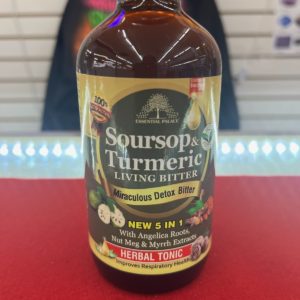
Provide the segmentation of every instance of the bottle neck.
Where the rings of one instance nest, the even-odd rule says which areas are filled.
[[[127,11],[134,11],[153,10],[166,10],[179,11],[181,8],[180,0],[118,0],[118,7],[119,7]]]

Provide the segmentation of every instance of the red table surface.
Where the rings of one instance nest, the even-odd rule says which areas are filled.
[[[0,180],[0,299],[142,299],[146,298],[155,299],[273,299],[300,299],[300,178],[267,178],[229,177],[217,179],[214,224],[214,243],[208,260],[201,275],[189,285],[181,289],[165,294],[154,296],[143,296],[123,291],[112,285],[99,275],[89,251],[87,240],[87,225],[86,204],[84,198],[84,182],[79,180]]]

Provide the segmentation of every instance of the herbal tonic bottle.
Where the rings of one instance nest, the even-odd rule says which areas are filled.
[[[215,144],[219,115],[221,76],[221,59],[218,47],[210,34],[182,11],[179,0],[124,0],[118,2],[116,9],[108,19],[89,34],[81,46],[77,64],[79,98],[85,162],[85,175],[87,191],[90,247],[98,265],[105,277],[121,287],[142,292],[158,292],[180,287],[195,278],[211,247],[211,228],[213,204]]]

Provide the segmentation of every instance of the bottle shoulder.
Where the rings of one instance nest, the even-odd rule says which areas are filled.
[[[77,67],[78,72],[94,75],[106,76],[129,77],[160,77],[205,77],[219,75],[221,72],[221,56],[217,44],[211,35],[202,27],[184,14],[178,14],[168,12],[150,11],[124,14],[124,12],[120,11],[113,14],[109,19],[99,26],[87,37],[82,46],[78,56]]]

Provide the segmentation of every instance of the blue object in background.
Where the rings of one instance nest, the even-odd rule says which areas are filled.
[[[276,38],[275,43],[275,47],[278,48],[290,48],[291,44],[291,37],[289,36],[279,36],[277,37]]]
[[[279,21],[280,25],[284,27],[288,27],[290,24],[291,26],[292,20],[289,16],[284,16],[282,17],[281,17]]]

